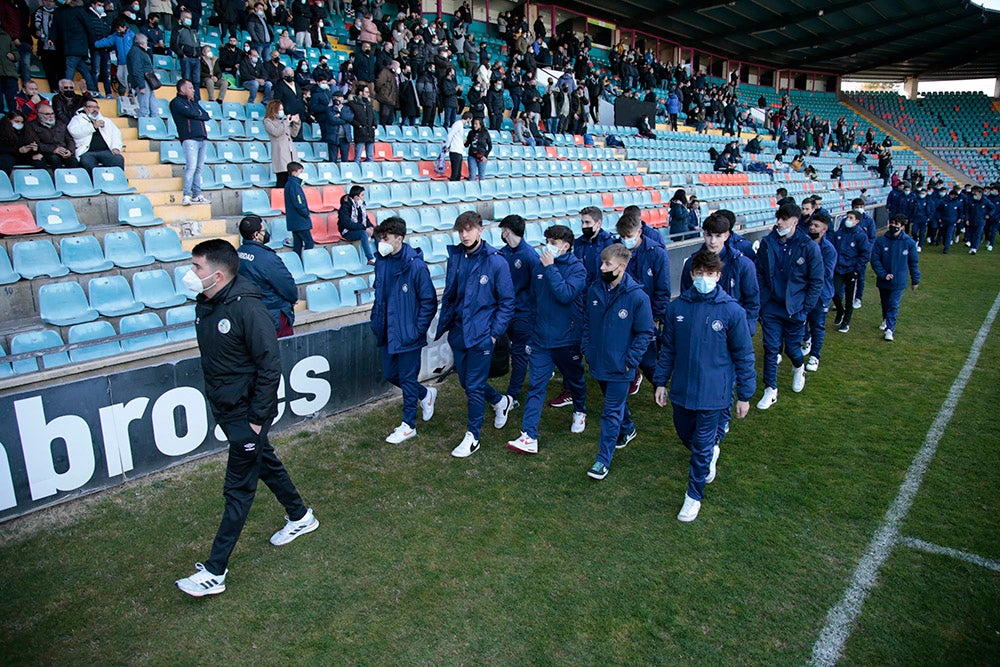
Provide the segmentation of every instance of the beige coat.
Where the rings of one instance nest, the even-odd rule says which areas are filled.
[[[292,134],[298,131],[300,125],[298,121],[292,122],[287,117],[282,119],[264,117],[263,122],[264,128],[271,138],[272,169],[276,173],[286,172],[288,163],[297,159],[297,155],[292,138]]]

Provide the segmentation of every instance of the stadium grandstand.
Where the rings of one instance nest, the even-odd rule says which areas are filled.
[[[683,258],[700,242],[689,237],[697,221],[722,208],[736,212],[739,232],[753,241],[771,229],[779,186],[796,200],[816,194],[837,218],[859,197],[880,211],[893,183],[905,172],[950,183],[994,181],[1000,161],[1000,114],[997,101],[980,94],[932,94],[918,100],[885,93],[838,94],[840,77],[894,78],[972,76],[996,68],[997,15],[954,3],[918,2],[907,6],[904,21],[884,21],[890,3],[853,1],[833,3],[623,2],[613,12],[601,3],[526,6],[473,2],[466,17],[457,2],[426,2],[410,8],[380,2],[374,17],[348,5],[312,26],[319,31],[312,46],[279,43],[282,16],[268,15],[270,44],[281,64],[303,73],[304,90],[311,91],[321,59],[330,61],[331,83],[349,94],[367,19],[393,58],[412,66],[414,84],[432,47],[439,66],[455,69],[461,110],[480,76],[503,82],[503,117],[496,120],[485,179],[455,180],[435,164],[448,131],[440,108],[426,125],[402,124],[400,115],[376,128],[373,160],[333,162],[319,124],[306,118],[293,146],[302,163],[316,247],[297,256],[286,228],[283,191],[275,185],[270,140],[262,125],[265,109],[233,78],[223,103],[203,98],[208,141],[202,188],[210,203],[181,202],[185,156],[169,106],[182,65],[170,49],[157,49],[151,59],[160,82],[150,116],[138,117],[135,101],[120,86],[98,100],[101,113],[121,131],[125,167],[43,169],[20,163],[0,176],[0,280],[3,284],[0,387],[7,395],[194,356],[194,294],[181,284],[194,244],[218,236],[239,245],[238,223],[245,214],[259,215],[269,223],[270,239],[298,285],[295,330],[306,334],[366,319],[375,275],[358,245],[341,239],[336,213],[351,185],[366,187],[367,215],[374,224],[395,214],[407,221],[409,243],[423,251],[436,286],[442,288],[447,247],[457,241],[451,226],[459,213],[475,209],[489,222],[516,213],[528,220],[526,240],[541,247],[545,227],[562,222],[580,234],[579,210],[597,205],[610,227],[626,206],[638,205],[647,224],[659,231],[673,258],[675,286]],[[588,100],[581,124],[546,124],[549,80],[585,89]],[[210,1],[196,30],[200,44],[218,54],[228,40]],[[678,189],[694,199],[690,228],[672,229],[668,207]],[[41,59],[27,52],[17,65],[29,71],[44,101],[54,97]],[[425,350],[425,373],[440,371],[450,363],[446,345]],[[243,18],[232,28],[240,60],[253,39]],[[728,169],[719,170],[716,159],[735,139],[742,154]],[[535,125],[516,143],[512,109]],[[148,21],[144,14],[121,19],[127,32]],[[646,113],[652,132],[639,136],[636,120]],[[850,45],[863,34],[872,46],[856,54]],[[486,238],[500,246],[500,229],[490,223]],[[787,47],[786,34],[802,35],[801,46]],[[961,41],[951,37],[975,25],[974,35]],[[30,113],[22,91],[14,108]],[[513,65],[526,78],[512,80]],[[429,37],[423,51],[415,36]]]

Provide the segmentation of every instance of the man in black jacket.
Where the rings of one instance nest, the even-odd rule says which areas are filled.
[[[316,529],[319,524],[311,509],[307,509],[284,467],[268,440],[268,430],[277,413],[277,391],[282,373],[280,355],[272,319],[261,300],[259,290],[239,274],[239,257],[231,244],[222,239],[212,239],[198,244],[192,251],[192,269],[184,276],[184,284],[198,293],[196,331],[200,350],[206,395],[215,419],[229,440],[229,453],[223,490],[225,509],[209,558],[193,575],[176,581],[179,590],[195,597],[224,593],[228,561],[242,530],[253,501],[259,478],[263,481],[285,508],[287,515],[286,525],[271,537],[271,544],[280,546]]]
[[[240,222],[238,230],[244,242],[237,251],[240,261],[239,275],[245,278],[259,288],[262,302],[270,314],[279,338],[293,335],[294,313],[294,306],[298,298],[298,292],[293,278],[285,265],[276,252],[266,245],[270,240],[270,231],[258,215],[247,215]]]

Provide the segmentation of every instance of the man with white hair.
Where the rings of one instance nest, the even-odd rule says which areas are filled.
[[[122,134],[116,125],[102,114],[98,102],[89,98],[74,115],[68,125],[68,130],[76,145],[76,157],[83,168],[90,172],[97,166],[111,167],[115,166],[124,169],[125,163],[122,153],[123,145]]]

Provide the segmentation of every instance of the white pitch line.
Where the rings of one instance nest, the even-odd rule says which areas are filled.
[[[996,561],[980,556],[976,554],[927,542],[916,538],[906,537],[902,537],[899,541],[900,544],[922,551],[933,554],[947,556],[967,562],[974,565],[1000,572],[1000,561]]]
[[[838,660],[869,593],[876,582],[880,568],[888,558],[899,539],[899,529],[911,506],[943,434],[953,415],[960,398],[977,363],[983,346],[1000,309],[1000,294],[999,292],[973,343],[966,361],[950,389],[943,404],[929,430],[922,446],[913,459],[898,493],[853,573],[851,581],[842,598],[828,613],[826,623],[814,645],[810,665],[833,667]]]

